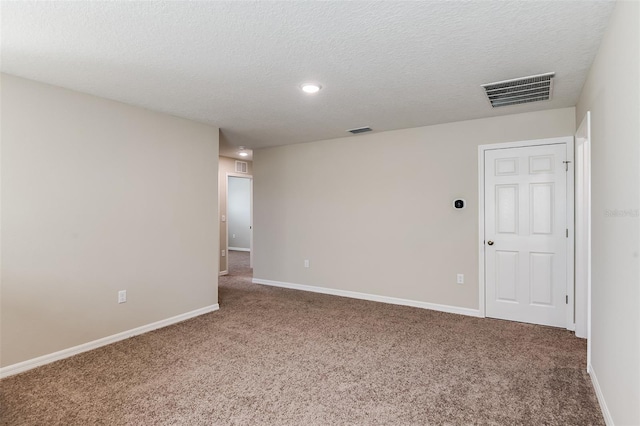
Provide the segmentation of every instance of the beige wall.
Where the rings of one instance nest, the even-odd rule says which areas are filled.
[[[218,128],[7,75],[2,75],[2,164],[1,366],[7,366],[217,303],[217,270],[218,230],[214,223],[218,210],[216,195],[217,185]],[[128,291],[128,303],[117,305],[117,292],[124,289]]]
[[[221,220],[221,215],[226,215],[227,203],[227,192],[226,181],[228,173],[235,174],[235,161],[244,161],[248,163],[248,171],[247,175],[252,175],[253,171],[253,161],[237,160],[232,158],[220,156],[219,159],[219,197],[220,213],[219,222],[220,244],[220,249],[226,249],[227,243],[227,224]],[[220,251],[218,252],[219,260],[219,271],[225,274],[228,270],[228,264],[226,255],[222,256]]]
[[[617,425],[639,425],[640,421],[640,270],[639,262],[640,242],[640,219],[637,214],[640,202],[640,2],[618,2],[607,31],[591,70],[576,109],[577,123],[581,122],[587,111],[591,111],[592,125],[592,354],[591,363],[613,421]],[[632,212],[625,216],[606,214],[615,210]]]
[[[478,309],[478,145],[574,135],[575,129],[575,112],[573,108],[561,109],[363,135],[332,140],[271,148],[254,151],[254,278],[316,286],[474,309]],[[452,208],[452,200],[458,197],[466,198],[468,207],[459,212]],[[465,285],[456,284],[456,273],[465,273]],[[303,268],[304,259],[310,259],[310,269]]]

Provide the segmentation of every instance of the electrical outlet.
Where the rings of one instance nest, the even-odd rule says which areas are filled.
[[[225,250],[221,250],[221,256],[224,257],[226,256],[226,252]]]
[[[224,215],[221,216],[221,221],[224,222],[226,222],[226,216]]]
[[[232,238],[235,239],[236,238],[236,234],[232,234]]]
[[[310,266],[310,261],[307,259],[305,259],[304,262],[304,266],[305,268],[309,268]]]
[[[457,274],[457,284],[463,284],[464,282],[464,274]]]
[[[122,290],[118,291],[118,304],[125,303],[126,303],[127,299],[127,297],[126,290]]]

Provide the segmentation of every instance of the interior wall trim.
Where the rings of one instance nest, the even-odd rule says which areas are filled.
[[[599,404],[603,415],[603,417],[607,426],[614,426],[614,422],[605,400],[601,389],[595,372],[592,365],[589,363],[587,370],[590,376],[597,398]]]
[[[313,286],[268,280],[257,278],[253,278],[252,283],[291,289],[313,292],[351,298],[413,307],[469,316],[477,317],[481,317],[479,310],[475,309],[452,306],[392,297],[329,288],[325,287]]]
[[[181,322],[219,309],[219,304],[214,304],[162,320],[145,325],[109,336],[92,341],[55,352],[35,358],[0,368],[0,378],[4,378],[13,375],[44,365],[88,351],[113,343],[138,335]]]

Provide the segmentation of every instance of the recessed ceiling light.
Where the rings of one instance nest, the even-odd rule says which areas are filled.
[[[245,149],[244,145],[239,147],[238,155],[242,157],[247,157],[249,154]]]
[[[301,89],[306,93],[313,94],[318,92],[321,88],[322,87],[318,84],[312,83],[306,83],[301,85]]]

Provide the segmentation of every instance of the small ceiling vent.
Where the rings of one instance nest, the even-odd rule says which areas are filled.
[[[371,131],[373,130],[369,127],[361,127],[359,128],[352,129],[346,130],[349,132],[353,134],[357,134]]]
[[[508,80],[485,84],[482,85],[493,108],[512,105],[548,100],[551,98],[553,87],[553,79],[556,74],[552,72],[543,74]]]

